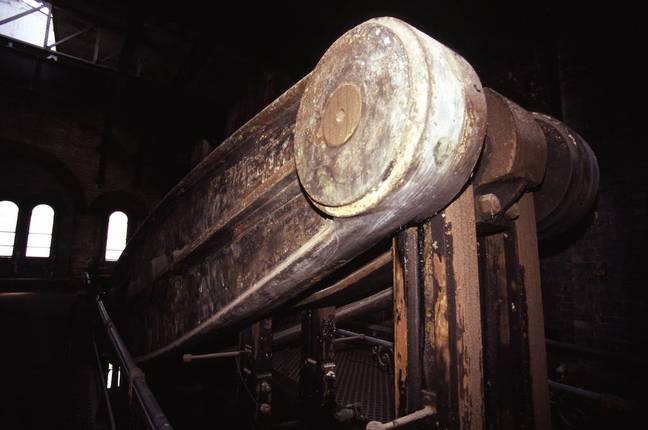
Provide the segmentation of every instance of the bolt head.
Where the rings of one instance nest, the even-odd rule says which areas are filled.
[[[266,403],[262,403],[259,408],[260,413],[264,415],[268,415],[270,414],[272,409],[270,404]]]
[[[490,193],[479,196],[477,200],[477,205],[478,209],[482,216],[489,217],[493,217],[498,214],[501,210],[501,204],[498,197],[494,193]]]
[[[267,382],[265,381],[260,384],[260,388],[261,392],[266,393],[267,393],[271,392],[272,388],[270,384]]]

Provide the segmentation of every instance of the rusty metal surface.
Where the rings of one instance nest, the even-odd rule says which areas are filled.
[[[535,198],[536,203],[535,208],[538,221],[543,221],[558,208],[568,192],[573,176],[576,183],[580,180],[576,164],[577,154],[575,145],[569,143],[570,140],[566,131],[563,127],[554,127],[548,119],[538,114],[533,114],[545,134],[548,148],[547,168],[548,172],[543,182],[540,190],[536,193]]]
[[[393,393],[390,373],[383,368],[370,350],[363,346],[347,346],[336,349],[337,381],[336,400],[339,405],[361,404],[363,413],[367,418],[382,421],[388,421],[393,419]],[[299,350],[295,348],[277,350],[273,356],[273,364],[275,373],[281,374],[286,382],[283,388],[292,387],[298,382],[301,363]],[[337,428],[343,427],[338,424],[330,428]]]
[[[336,282],[332,285],[320,290],[297,303],[293,308],[297,309],[320,306],[330,304],[340,305],[339,300],[343,300],[351,294],[344,294],[346,290],[362,290],[365,294],[374,292],[373,290],[381,289],[390,284],[390,281],[385,282],[391,270],[391,251],[380,255],[346,276]],[[367,288],[360,284],[368,281],[371,285]]]
[[[480,237],[480,281],[483,317],[483,347],[486,429],[515,429],[513,401],[515,393],[513,389],[513,379],[510,375],[514,365],[510,349],[511,345],[509,322],[509,314],[510,310],[503,233],[498,233]]]
[[[335,336],[335,307],[325,307],[319,309],[307,310],[302,313],[302,356],[300,378],[300,397],[302,410],[300,415],[309,428],[329,428],[323,422],[332,421],[335,410],[335,406],[337,370],[335,362],[334,342]]]
[[[487,429],[550,428],[550,422],[545,343],[537,241],[532,193],[525,193],[520,200],[520,213],[518,219],[509,223],[507,231],[480,237],[480,284],[483,306],[484,372],[485,380]]]
[[[484,88],[488,110],[488,123],[483,153],[474,177],[474,183],[476,187],[478,220],[482,222],[496,222],[502,219],[504,214],[525,191],[540,184],[544,176],[547,153],[545,136],[531,114],[510,100],[491,89]]]
[[[235,329],[263,317],[404,224],[427,217],[449,202],[467,181],[481,148],[485,123],[485,104],[479,81],[465,61],[441,45],[399,20],[386,18],[368,21],[343,36],[329,51],[312,74],[294,86],[218,147],[167,195],[132,238],[116,268],[114,282],[119,288],[113,300],[125,316],[120,323],[140,361],[182,349],[224,329]],[[327,98],[342,84],[355,82],[360,84],[362,104],[357,126],[346,142],[326,147],[321,153],[311,152],[319,119],[325,114]],[[333,159],[342,174],[336,178],[339,186],[346,174],[353,184],[342,184],[340,205],[323,208],[313,183],[319,164],[325,165]],[[406,92],[384,85],[386,79],[402,82]],[[364,149],[352,139],[370,132]],[[371,170],[366,176],[353,170],[355,163]],[[333,130],[331,139],[345,139],[347,134]],[[369,106],[391,106],[390,110],[369,110]],[[316,197],[311,200],[304,195],[302,186]],[[403,56],[414,49],[421,57]],[[346,196],[359,199],[345,206]],[[427,68],[428,61],[445,72]],[[347,68],[334,68],[333,64],[348,64]],[[392,96],[403,103],[387,102]],[[375,68],[390,70],[387,76]]]
[[[551,417],[549,407],[549,399],[547,365],[542,296],[540,274],[540,267],[536,229],[534,202],[533,195],[526,193],[520,201],[520,217],[514,221],[514,229],[517,257],[522,270],[521,278],[525,292],[525,305],[527,313],[526,335],[524,337],[528,343],[529,357],[529,379],[534,427],[538,429],[547,429],[551,427]]]
[[[417,396],[419,404],[430,404],[436,407],[435,425],[442,428],[480,429],[484,424],[484,408],[481,353],[482,347],[480,299],[478,284],[477,251],[473,187],[469,186],[458,198],[439,214],[418,228],[409,228],[405,242],[397,244],[394,259],[394,349],[396,388],[396,415],[413,412],[416,402],[410,397]],[[420,308],[419,313],[407,310],[413,303],[404,287],[418,291]],[[413,326],[407,319],[411,317],[419,317],[420,326],[416,332],[408,332],[404,329]],[[421,342],[420,352],[412,351],[408,343],[418,338]],[[419,358],[418,366],[411,366],[411,358]],[[420,288],[413,288],[412,282],[417,282]]]
[[[336,321],[341,322],[360,316],[388,308],[392,302],[392,288],[390,287],[369,296],[336,309],[335,317]],[[281,345],[297,339],[301,336],[301,325],[295,325],[274,333],[274,345]]]
[[[473,187],[468,187],[459,198],[444,210],[441,223],[436,227],[432,223],[428,244],[431,261],[426,262],[432,274],[432,282],[440,287],[445,284],[445,291],[441,290],[432,293],[426,300],[437,303],[446,302],[448,311],[444,316],[436,307],[436,319],[446,317],[450,337],[444,346],[443,335],[435,347],[445,356],[447,350],[451,366],[449,375],[453,378],[449,382],[456,386],[456,404],[452,403],[453,390],[450,390],[450,396],[445,399],[450,407],[456,408],[457,426],[462,429],[479,429],[483,427],[484,410],[481,345],[482,341],[480,299],[478,285],[478,270]],[[437,386],[442,382],[433,380],[434,374],[428,374],[428,382]],[[443,404],[437,403],[438,411]],[[445,300],[441,295],[446,294]]]
[[[534,113],[534,118],[545,134],[548,148],[547,173],[545,179],[542,184],[534,194],[537,220],[538,224],[538,234],[542,237],[551,237],[566,231],[580,221],[592,208],[596,199],[599,183],[599,171],[596,157],[586,141],[579,135],[563,123],[546,115]]]
[[[422,404],[422,370],[423,362],[421,354],[422,347],[420,334],[422,330],[422,299],[424,286],[419,278],[420,274],[419,239],[421,227],[415,226],[401,231],[393,240],[393,260],[394,326],[394,364],[395,416],[400,417],[420,408]]]
[[[242,352],[246,350],[247,354],[242,354],[237,360],[237,365],[246,390],[252,395],[254,402],[249,405],[250,426],[261,429],[270,427],[272,415],[272,393],[273,389],[272,370],[272,318],[265,318],[242,331],[239,336],[239,347]]]
[[[346,217],[369,212],[377,213],[398,210],[406,200],[426,206],[428,215],[447,204],[463,187],[475,164],[481,150],[486,108],[480,82],[472,69],[462,58],[429,37],[401,21],[391,18],[381,18],[356,27],[336,41],[322,58],[309,80],[299,112],[295,135],[295,157],[299,176],[306,193],[321,210],[336,217]],[[341,138],[329,138],[332,123],[338,118]],[[334,104],[337,110],[331,114],[330,93],[336,97],[342,88],[344,94]],[[359,110],[363,117],[349,126],[346,120]]]

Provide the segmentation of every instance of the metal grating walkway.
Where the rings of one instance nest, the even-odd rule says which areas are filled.
[[[388,421],[393,419],[392,405],[393,401],[392,380],[391,375],[380,367],[373,355],[366,347],[354,348],[336,350],[337,380],[337,392],[336,399],[338,404],[343,405],[354,403],[360,403],[365,414],[369,420]],[[298,383],[300,368],[300,348],[293,348],[273,352],[273,365],[274,369]]]

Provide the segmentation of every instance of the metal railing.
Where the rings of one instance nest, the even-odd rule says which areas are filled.
[[[124,342],[111,319],[99,293],[95,295],[96,308],[107,338],[110,343],[128,384],[129,401],[135,400],[136,401],[143,416],[144,423],[148,429],[155,430],[172,430],[172,427],[149,387],[146,381],[144,372],[139,368],[127,348]],[[86,281],[89,286],[90,278],[86,274]]]

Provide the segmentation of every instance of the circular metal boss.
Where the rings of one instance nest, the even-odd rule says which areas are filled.
[[[360,89],[355,84],[341,84],[333,93],[327,102],[322,122],[323,135],[328,145],[336,147],[340,146],[347,142],[354,132],[358,125],[361,116],[362,104]]]
[[[403,205],[424,205],[438,211],[467,181],[481,149],[485,107],[481,86],[472,69],[457,54],[405,23],[393,18],[378,18],[359,25],[345,34],[330,47],[309,77],[300,105],[295,126],[294,145],[297,172],[304,191],[313,203],[325,213],[338,217],[347,217],[378,210],[392,210]]]
[[[399,152],[406,129],[417,127],[412,121],[418,112],[426,108],[424,100],[422,107],[416,105],[419,100],[413,94],[417,87],[411,80],[409,57],[413,54],[398,36],[386,26],[370,21],[351,30],[335,42],[324,55],[311,75],[300,105],[295,132],[295,157],[301,183],[311,199],[325,207],[339,207],[355,202],[380,185],[390,174]]]

